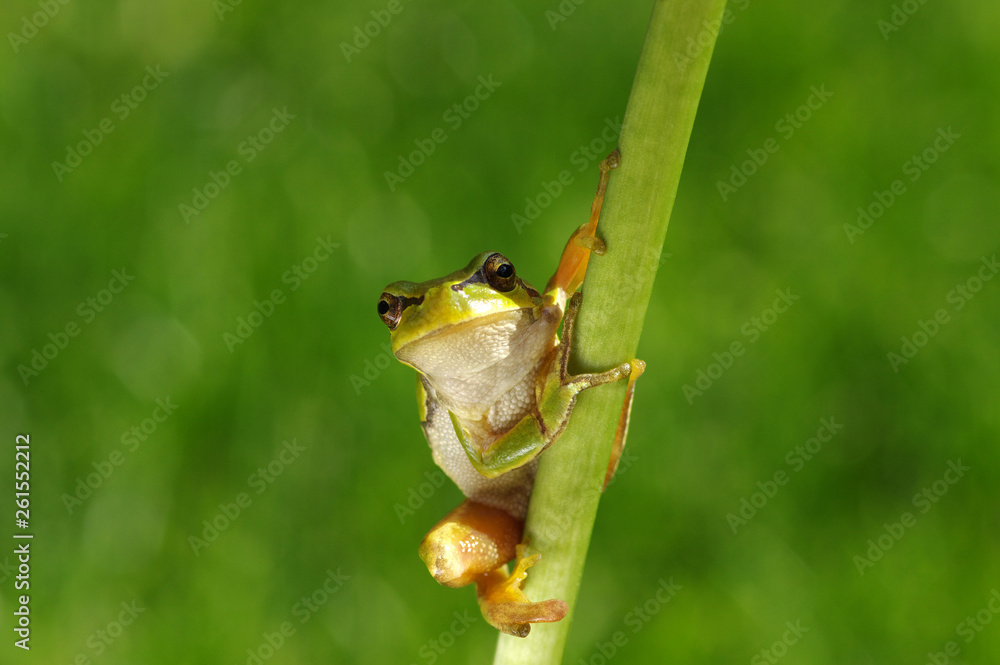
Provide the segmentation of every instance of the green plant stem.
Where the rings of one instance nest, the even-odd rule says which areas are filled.
[[[607,254],[591,259],[571,357],[571,372],[602,371],[635,356],[695,116],[726,0],[656,0],[620,135],[621,166],[612,173],[598,232],[607,244]],[[529,571],[525,589],[531,600],[562,599],[570,605],[570,614],[559,623],[534,625],[527,639],[501,635],[493,665],[553,665],[560,662],[568,633],[625,388],[622,382],[582,392],[566,432],[541,458],[525,530],[533,551],[543,552],[542,561]],[[642,419],[642,411],[635,412],[634,420]]]

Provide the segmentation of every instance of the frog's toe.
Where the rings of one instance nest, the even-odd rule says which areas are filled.
[[[502,632],[516,636],[523,637],[529,633],[531,623],[555,622],[564,618],[568,611],[568,604],[564,601],[555,599],[533,602],[526,596],[521,587],[527,576],[527,569],[539,562],[541,555],[537,553],[526,557],[527,548],[525,544],[519,544],[516,548],[517,562],[511,575],[507,576],[501,567],[481,577],[477,584],[477,590],[481,611],[486,621]]]
[[[604,241],[595,236],[575,236],[574,240],[577,245],[600,256],[604,255],[606,252],[606,245]]]
[[[487,604],[481,602],[481,607],[484,617],[492,626],[505,633],[520,637],[525,637],[530,633],[530,623],[540,623],[555,622],[564,618],[568,611],[568,605],[564,600],[550,599],[538,602],[522,601],[512,601]]]

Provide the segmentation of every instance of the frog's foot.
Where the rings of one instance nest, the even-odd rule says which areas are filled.
[[[631,368],[628,380],[626,392],[619,420],[603,487],[605,489],[614,476],[617,469],[620,458],[623,453],[629,425],[630,415],[636,380],[645,370],[645,362],[637,359],[630,362]]]
[[[481,576],[477,582],[477,593],[481,611],[487,622],[502,632],[523,638],[529,634],[531,623],[555,622],[564,618],[568,611],[568,606],[565,601],[553,599],[537,602],[531,602],[520,587],[527,576],[527,569],[538,563],[542,555],[537,553],[525,558],[526,544],[519,544],[516,549],[518,558],[513,572],[509,577],[505,573],[505,567]]]
[[[480,576],[496,570],[514,557],[523,529],[523,521],[512,516],[503,510],[467,499],[430,530],[419,547],[419,554],[431,574],[440,584],[451,587],[461,587],[478,580]]]
[[[526,545],[518,544],[523,530],[523,522],[502,510],[467,499],[443,519],[427,534],[420,546],[419,553],[431,573],[440,584],[451,587],[460,587],[475,582],[481,611],[485,619],[496,628],[511,635],[526,636],[530,629],[530,623],[559,621],[569,611],[566,603],[558,599],[532,603],[520,588],[527,575],[526,570],[538,562],[541,554],[525,557]],[[516,556],[517,560],[513,574],[508,577],[505,564]]]
[[[617,148],[600,163],[600,177],[596,194],[593,202],[589,221],[578,228],[572,235],[567,243],[556,271],[546,287],[546,294],[557,289],[568,296],[575,292],[583,281],[591,251],[601,256],[606,251],[605,243],[595,236],[604,198],[610,177],[610,171],[620,164],[620,154]]]
[[[563,324],[563,329],[557,359],[560,371],[560,384],[563,389],[570,389],[575,394],[587,388],[622,380],[628,379],[628,388],[623,413],[625,430],[627,430],[628,416],[631,406],[631,397],[634,390],[634,382],[645,371],[645,362],[639,359],[632,359],[604,372],[571,375],[568,370],[569,353],[572,346],[577,314],[582,303],[583,294],[577,291],[568,302]]]

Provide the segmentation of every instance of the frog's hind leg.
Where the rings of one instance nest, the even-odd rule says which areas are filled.
[[[481,610],[485,619],[498,630],[515,636],[526,636],[530,629],[530,623],[558,621],[564,617],[568,609],[565,602],[557,600],[531,602],[520,588],[526,576],[526,569],[537,563],[540,555],[524,558],[524,546],[519,544],[524,522],[499,509],[467,499],[443,519],[427,534],[420,546],[419,554],[438,583],[451,587],[461,587],[475,582]],[[513,575],[508,576],[505,564],[516,556],[517,562]]]
[[[424,538],[419,548],[419,554],[434,578],[443,585],[451,587],[461,587],[476,581],[479,575],[489,573],[514,558],[523,530],[523,521],[512,516],[503,510],[467,499],[433,527]]]
[[[482,614],[490,624],[502,632],[523,638],[529,634],[531,623],[555,622],[563,619],[569,610],[566,601],[554,599],[537,602],[530,601],[520,587],[527,576],[527,569],[537,563],[542,555],[537,553],[525,558],[526,544],[518,544],[516,548],[517,559],[514,571],[510,576],[506,576],[506,567],[498,569],[480,577],[477,583],[477,593]]]

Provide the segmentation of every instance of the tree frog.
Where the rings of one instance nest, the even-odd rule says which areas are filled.
[[[417,393],[420,420],[434,460],[464,493],[466,500],[430,530],[418,550],[431,575],[441,584],[455,588],[475,583],[483,618],[502,632],[523,637],[529,633],[531,623],[559,621],[568,611],[563,600],[530,601],[521,588],[528,569],[540,560],[540,552],[527,557],[522,533],[539,454],[558,439],[566,427],[578,394],[589,387],[627,379],[628,388],[606,481],[613,475],[624,441],[634,381],[645,369],[642,360],[632,360],[600,373],[570,375],[567,369],[574,322],[582,297],[577,291],[583,280],[591,251],[603,255],[604,245],[595,234],[610,171],[618,165],[617,149],[600,164],[601,176],[589,220],[572,234],[553,277],[542,294],[518,276],[513,264],[500,252],[485,252],[473,258],[467,266],[444,277],[420,283],[401,281],[388,285],[378,300],[378,314],[389,329],[394,357],[418,371]],[[508,576],[506,563],[516,558],[515,570]]]

